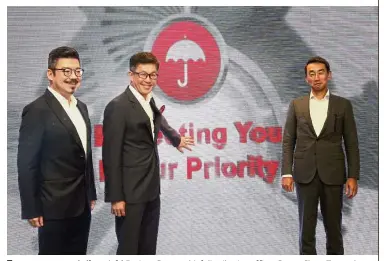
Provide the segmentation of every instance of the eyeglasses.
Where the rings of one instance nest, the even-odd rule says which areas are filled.
[[[67,68],[55,68],[51,70],[55,71],[59,71],[58,70],[63,72],[63,73],[66,77],[70,77],[72,74],[73,71],[76,77],[81,77],[83,75],[84,71],[84,69],[80,68],[75,69]]]
[[[145,72],[138,72],[140,73],[132,71],[131,72],[138,75],[139,77],[139,78],[143,79],[147,79],[148,75],[150,79],[155,80],[158,78],[158,74],[157,73],[153,73],[149,74]]]

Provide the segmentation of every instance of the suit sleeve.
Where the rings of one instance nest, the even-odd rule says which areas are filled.
[[[97,197],[95,183],[94,169],[93,165],[92,148],[89,143],[88,147],[89,146],[90,146],[89,155],[88,161],[89,161],[88,165],[90,178],[89,183],[90,181],[90,193],[89,191],[90,196],[90,200],[97,200]],[[85,109],[87,113],[89,116],[87,106],[84,104]],[[90,131],[90,140],[92,140],[92,131]],[[88,117],[89,125],[92,126],[89,118]]]
[[[160,129],[163,133],[170,141],[174,147],[178,147],[180,143],[181,139],[180,134],[169,125],[166,119],[162,114],[161,117],[161,122]]]
[[[124,201],[125,199],[123,189],[122,157],[125,128],[124,110],[116,101],[112,101],[107,106],[104,112],[103,129],[103,139],[102,154],[105,182],[105,202],[109,202]]]
[[[97,200],[97,196],[96,192],[95,183],[94,170],[93,166],[92,153],[92,149],[90,152],[90,160],[89,158],[90,164],[89,162],[90,168],[90,200]]]
[[[354,178],[359,179],[360,175],[360,159],[358,142],[358,138],[355,120],[352,106],[351,102],[347,99],[346,109],[344,117],[343,128],[343,136],[348,165],[348,178]]]
[[[292,101],[289,106],[285,125],[284,130],[282,146],[283,155],[282,176],[287,174],[291,174],[293,173],[292,169],[293,163],[293,154],[296,142],[296,118],[294,105],[294,101]]]
[[[42,210],[42,203],[40,199],[40,165],[41,155],[44,133],[44,124],[41,120],[44,116],[40,109],[29,105],[23,109],[21,123],[19,131],[19,138],[17,158],[18,177],[18,181],[21,203],[21,213],[22,219],[29,219],[41,216],[43,215]]]

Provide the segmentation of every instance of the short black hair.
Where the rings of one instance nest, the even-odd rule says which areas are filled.
[[[52,50],[49,54],[48,61],[48,69],[55,69],[58,59],[63,58],[74,58],[80,61],[80,58],[78,53],[74,48],[66,46],[62,46]]]
[[[330,66],[327,60],[319,56],[314,56],[316,57],[311,57],[307,62],[304,69],[305,71],[305,75],[307,75],[307,67],[309,64],[316,63],[320,63],[325,65],[327,72],[328,72],[332,71],[330,70]]]
[[[155,64],[158,71],[159,67],[159,62],[157,58],[153,53],[149,52],[141,52],[134,54],[130,59],[130,70],[133,71],[134,71],[139,64]]]

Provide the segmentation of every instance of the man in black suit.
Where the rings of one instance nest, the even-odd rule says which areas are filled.
[[[49,86],[45,93],[23,109],[20,131],[17,162],[19,186],[21,201],[22,219],[27,219],[32,226],[38,228],[39,254],[86,254],[91,218],[91,210],[95,207],[96,195],[91,147],[91,126],[86,105],[72,95],[80,85],[83,71],[80,65],[79,55],[75,49],[65,46],[54,49],[49,53],[47,76],[49,80]]]
[[[158,133],[160,129],[174,146],[182,152],[183,148],[190,150],[189,145],[194,145],[192,137],[181,137],[176,131],[171,128],[156,106],[152,94],[152,90],[156,84],[158,75],[159,63],[156,57],[152,53],[142,52],[132,56],[130,60],[130,74],[131,83],[124,92],[112,100],[105,108],[103,126],[103,146],[102,150],[105,179],[105,202],[111,202],[111,212],[115,215],[116,233],[118,241],[117,254],[156,254],[156,249],[160,210],[160,186],[159,167],[160,163],[157,145]]]
[[[352,199],[357,193],[360,168],[360,162],[357,131],[352,106],[349,100],[330,93],[327,85],[332,76],[329,64],[326,60],[320,57],[314,57],[309,59],[305,67],[306,82],[311,86],[310,94],[296,99],[291,102],[287,115],[283,138],[283,148],[282,187],[287,191],[293,191],[293,181],[296,185],[300,225],[300,254],[309,255],[316,255],[316,241],[315,237],[319,199],[327,241],[327,254],[344,254],[343,240],[341,232],[342,218],[343,186],[345,182],[345,194]],[[345,166],[345,157],[342,145],[343,141],[348,165],[347,172]]]

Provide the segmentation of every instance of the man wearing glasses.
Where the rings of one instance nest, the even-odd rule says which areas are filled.
[[[157,59],[152,53],[140,52],[130,57],[130,70],[129,74],[131,82],[124,92],[112,100],[106,107],[104,112],[103,131],[104,138],[102,151],[105,180],[105,202],[111,202],[111,210],[115,217],[116,233],[118,241],[117,254],[126,254],[141,255],[156,254],[156,249],[160,210],[160,195],[159,158],[157,144],[158,131],[162,131],[172,144],[182,152],[184,148],[190,150],[189,145],[194,145],[194,140],[190,137],[182,137],[168,125],[166,120],[156,106],[152,95],[152,91],[156,84],[158,76],[159,63]]]
[[[23,109],[20,130],[17,162],[22,218],[28,220],[31,226],[38,228],[39,254],[86,254],[91,218],[91,211],[95,205],[96,195],[91,147],[91,127],[86,105],[72,95],[79,88],[84,71],[80,66],[80,60],[79,55],[75,49],[63,46],[52,50],[49,55],[47,75],[49,82],[49,86],[45,93]]]

